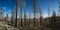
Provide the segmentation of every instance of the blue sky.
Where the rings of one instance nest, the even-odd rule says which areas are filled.
[[[52,12],[53,10],[57,12],[58,10],[58,0],[37,0],[36,3],[37,1],[36,5],[37,3],[37,8],[39,8],[40,7],[43,11],[44,15],[42,16],[47,16],[47,14],[48,6],[49,6],[51,11],[50,12],[52,16]],[[5,15],[9,13],[10,14],[11,14],[12,6],[13,8],[16,4],[16,1],[14,0],[0,0],[0,8],[2,8],[4,12]],[[28,12],[31,6],[31,9],[33,9],[33,5],[32,0],[25,0],[26,2],[26,7],[25,5],[27,15],[28,13]],[[38,14],[38,13],[37,12],[37,14]]]

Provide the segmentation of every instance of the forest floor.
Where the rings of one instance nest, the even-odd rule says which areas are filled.
[[[8,25],[8,23],[4,21],[0,21],[0,30],[20,30],[16,28]]]

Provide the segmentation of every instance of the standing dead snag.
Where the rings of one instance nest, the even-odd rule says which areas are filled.
[[[50,7],[48,7],[48,17],[50,17]],[[48,20],[49,20],[49,19],[48,18]]]
[[[53,14],[51,18],[53,20],[50,21],[52,25],[53,24],[56,22],[56,13],[53,9]]]
[[[13,27],[13,7],[12,9],[12,12],[11,21]]]
[[[2,8],[0,8],[0,19],[3,20],[2,18],[3,16],[2,17],[3,11],[2,13]]]
[[[34,24],[34,28],[35,26],[35,22],[36,18],[35,20],[36,14],[36,0],[33,0],[34,10],[34,22],[33,20]]]
[[[24,22],[25,24],[24,25],[26,26],[26,21],[27,23],[26,18],[26,11],[24,6]],[[24,5],[25,7],[25,4]]]
[[[48,5],[48,17],[47,22],[49,19],[49,25],[51,23],[49,18],[50,16],[50,7]],[[50,30],[50,28],[48,29]]]
[[[43,26],[43,21],[42,23],[43,18],[43,14],[41,9],[40,7],[40,29],[42,30],[42,27],[41,26]]]
[[[27,23],[26,18],[26,13],[24,13],[24,26],[26,26],[26,21]]]
[[[8,21],[8,17],[9,19],[8,14],[6,14],[6,16],[7,20],[5,21]]]
[[[28,20],[29,28],[30,26],[31,22],[30,24],[31,18],[31,8],[30,6],[29,15],[29,22]]]
[[[57,12],[53,11],[53,23],[57,22],[56,21],[56,13]]]
[[[40,9],[40,24],[42,24],[43,15],[42,12],[41,7]]]
[[[53,11],[53,16],[51,18],[51,22],[50,20],[51,24],[55,24],[56,22],[56,14],[54,10]],[[50,29],[49,30],[53,29],[52,30],[54,29],[54,27],[50,27]]]
[[[18,0],[16,0],[16,15],[15,22],[15,26],[13,27],[17,27],[17,18],[18,6]]]
[[[21,16],[20,14],[21,18],[21,28],[23,25],[22,14],[22,2],[24,1],[20,0],[20,12]]]
[[[24,24],[25,22],[24,26],[26,26],[26,14],[24,12]]]
[[[58,0],[59,8],[58,12],[58,16],[60,16],[60,0]]]
[[[49,24],[50,24],[50,19],[49,18],[50,16],[50,7],[48,7],[48,18],[47,22],[49,19]]]
[[[23,1],[23,3],[24,9],[23,7],[24,11],[24,26],[28,25],[25,23],[27,22],[26,18],[26,14],[25,5],[25,1]]]

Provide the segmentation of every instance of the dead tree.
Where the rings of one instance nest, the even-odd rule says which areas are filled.
[[[49,18],[50,16],[50,7],[48,5],[48,17],[47,22],[49,19],[49,24],[50,24],[50,19]]]
[[[31,10],[30,12],[31,8],[30,6],[29,15],[29,21],[28,22],[30,23],[28,23],[30,27],[31,16]]]
[[[40,29],[42,30],[42,27],[41,26],[43,26],[43,21],[42,23],[43,18],[43,14],[41,8],[38,10],[40,10]]]
[[[36,26],[35,23],[36,18],[35,20],[36,14],[36,0],[33,0],[34,12],[34,18],[33,23],[34,21],[34,28]]]
[[[29,12],[29,25],[30,27],[30,21],[31,17],[30,16],[31,16],[31,12]]]
[[[53,11],[53,17],[52,15],[53,19],[53,23],[57,22],[56,21],[56,13],[57,12]]]
[[[42,12],[41,7],[40,9],[40,24],[42,24],[43,15]]]
[[[48,17],[50,17],[50,7],[48,7]],[[48,18],[48,20],[49,20],[49,19]]]
[[[20,0],[20,12],[21,16],[20,14],[21,18],[21,28],[23,25],[22,14],[22,6],[23,2],[24,1]]]
[[[6,21],[6,17],[4,17],[4,21]]]
[[[13,8],[12,7],[12,11],[11,15],[12,15],[11,17],[11,22],[13,27]]]
[[[18,0],[16,0],[16,15],[15,22],[15,26],[13,27],[17,27],[17,18],[18,6]]]
[[[26,21],[27,23],[26,18],[26,11],[24,7],[24,22],[26,27]]]
[[[59,12],[58,16],[60,16],[60,0],[58,0],[59,7],[58,14]]]
[[[49,19],[50,16],[50,7],[48,5],[48,17],[47,22],[49,20],[49,24],[51,24],[51,19]],[[50,28],[48,29],[50,30]]]
[[[7,22],[9,17],[8,18],[8,14],[6,14],[6,18],[7,18],[6,22]]]
[[[26,15],[25,4],[25,0],[24,0],[20,3],[22,3],[21,6],[23,3],[24,15],[24,26],[26,26]]]
[[[3,19],[2,20],[3,15],[3,10],[4,9],[0,8],[0,16],[2,21]]]
[[[26,26],[26,21],[27,23],[26,18],[26,13],[24,13],[24,26]]]

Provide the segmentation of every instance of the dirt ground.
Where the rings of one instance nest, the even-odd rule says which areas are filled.
[[[0,21],[0,30],[20,30],[18,29],[8,25],[7,22],[3,21]]]

